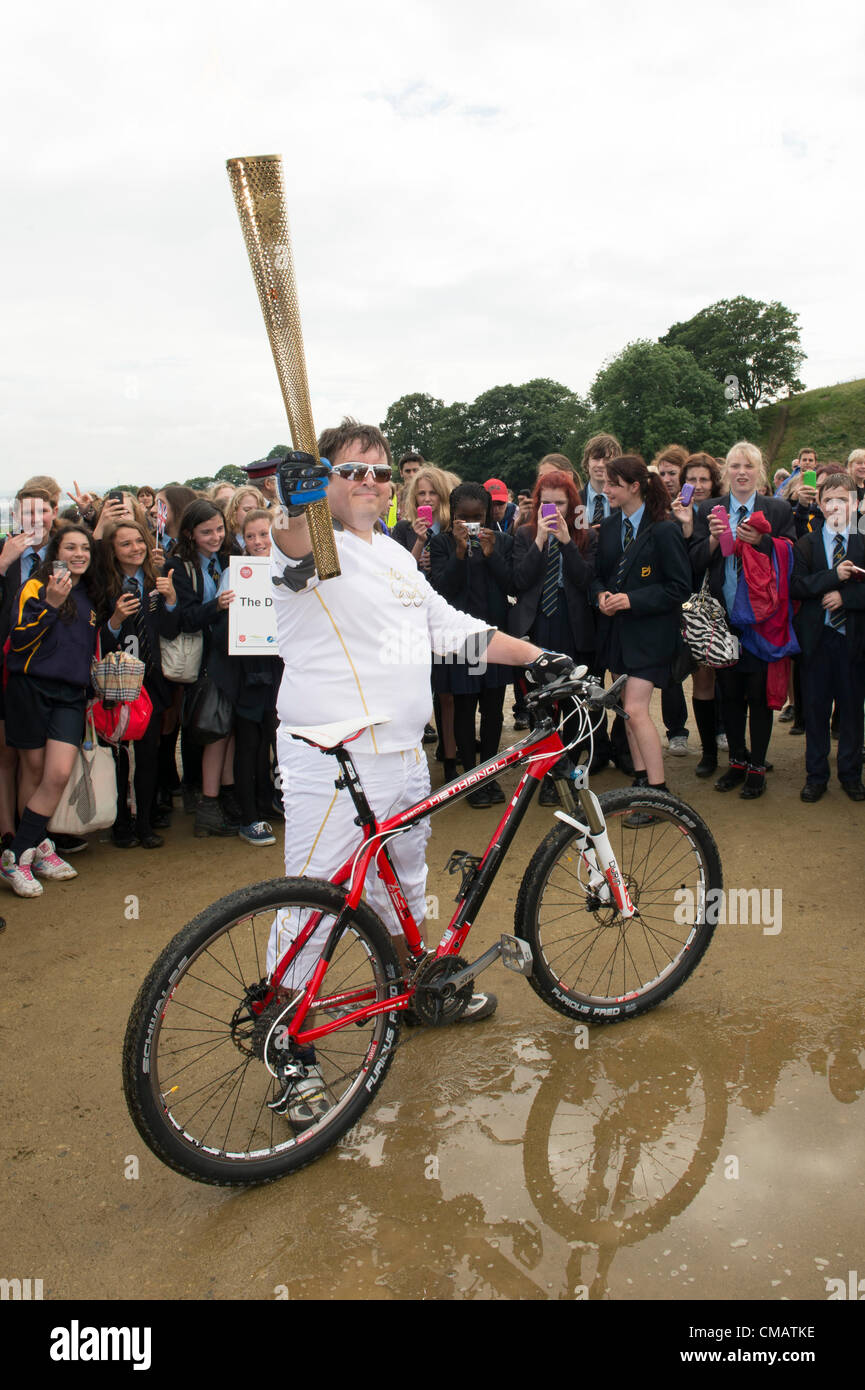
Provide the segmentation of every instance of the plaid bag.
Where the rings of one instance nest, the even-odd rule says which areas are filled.
[[[739,660],[740,652],[739,640],[730,630],[723,605],[710,594],[707,571],[700,590],[692,595],[682,606],[681,625],[682,636],[697,664],[717,669],[732,666]]]
[[[91,663],[91,685],[97,694],[106,705],[127,703],[132,704],[140,695],[145,673],[145,663],[125,652],[115,650],[104,657],[96,656]]]

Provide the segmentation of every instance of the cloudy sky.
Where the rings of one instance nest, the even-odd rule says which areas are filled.
[[[259,457],[289,433],[225,170],[227,156],[282,152],[315,421],[319,429],[348,412],[378,423],[393,400],[413,390],[466,401],[490,386],[548,375],[584,393],[604,359],[718,299],[741,294],[784,303],[800,314],[807,387],[865,375],[862,308],[864,12],[847,0],[705,3],[701,0],[410,0],[300,5],[295,0],[128,5],[43,1],[6,18],[0,89],[6,150],[2,363],[3,492],[37,471],[100,488],[118,480],[161,483]]]

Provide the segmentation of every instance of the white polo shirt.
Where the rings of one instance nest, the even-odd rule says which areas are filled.
[[[276,707],[283,724],[313,725],[375,714],[388,714],[392,722],[364,732],[350,747],[360,753],[393,753],[417,747],[431,711],[430,667],[432,651],[443,657],[463,652],[467,642],[469,660],[482,658],[491,629],[487,623],[454,609],[431,587],[408,550],[388,537],[375,532],[371,543],[341,529],[335,533],[341,573],[337,578],[319,582],[310,558],[293,562],[272,544],[271,575],[280,654],[285,666]]]

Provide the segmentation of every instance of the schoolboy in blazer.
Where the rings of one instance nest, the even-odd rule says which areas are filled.
[[[865,702],[865,576],[856,577],[854,566],[865,570],[865,538],[858,532],[856,486],[850,474],[826,474],[818,488],[819,503],[825,519],[822,526],[802,536],[795,547],[791,595],[802,602],[793,624],[802,649],[801,665],[806,742],[806,783],[799,795],[804,802],[815,802],[825,793],[829,779],[830,727],[833,700],[840,716],[837,769],[842,788],[852,801],[865,801],[865,787],[862,783],[863,709]]]

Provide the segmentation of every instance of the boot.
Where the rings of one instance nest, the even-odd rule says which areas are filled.
[[[208,836],[223,837],[236,835],[237,828],[232,826],[227,822],[218,797],[208,797],[201,795],[196,809],[194,825],[194,835],[199,838]]]
[[[708,700],[692,698],[692,706],[702,748],[702,756],[695,770],[695,776],[702,778],[706,778],[712,775],[717,769],[716,719],[714,698]]]

